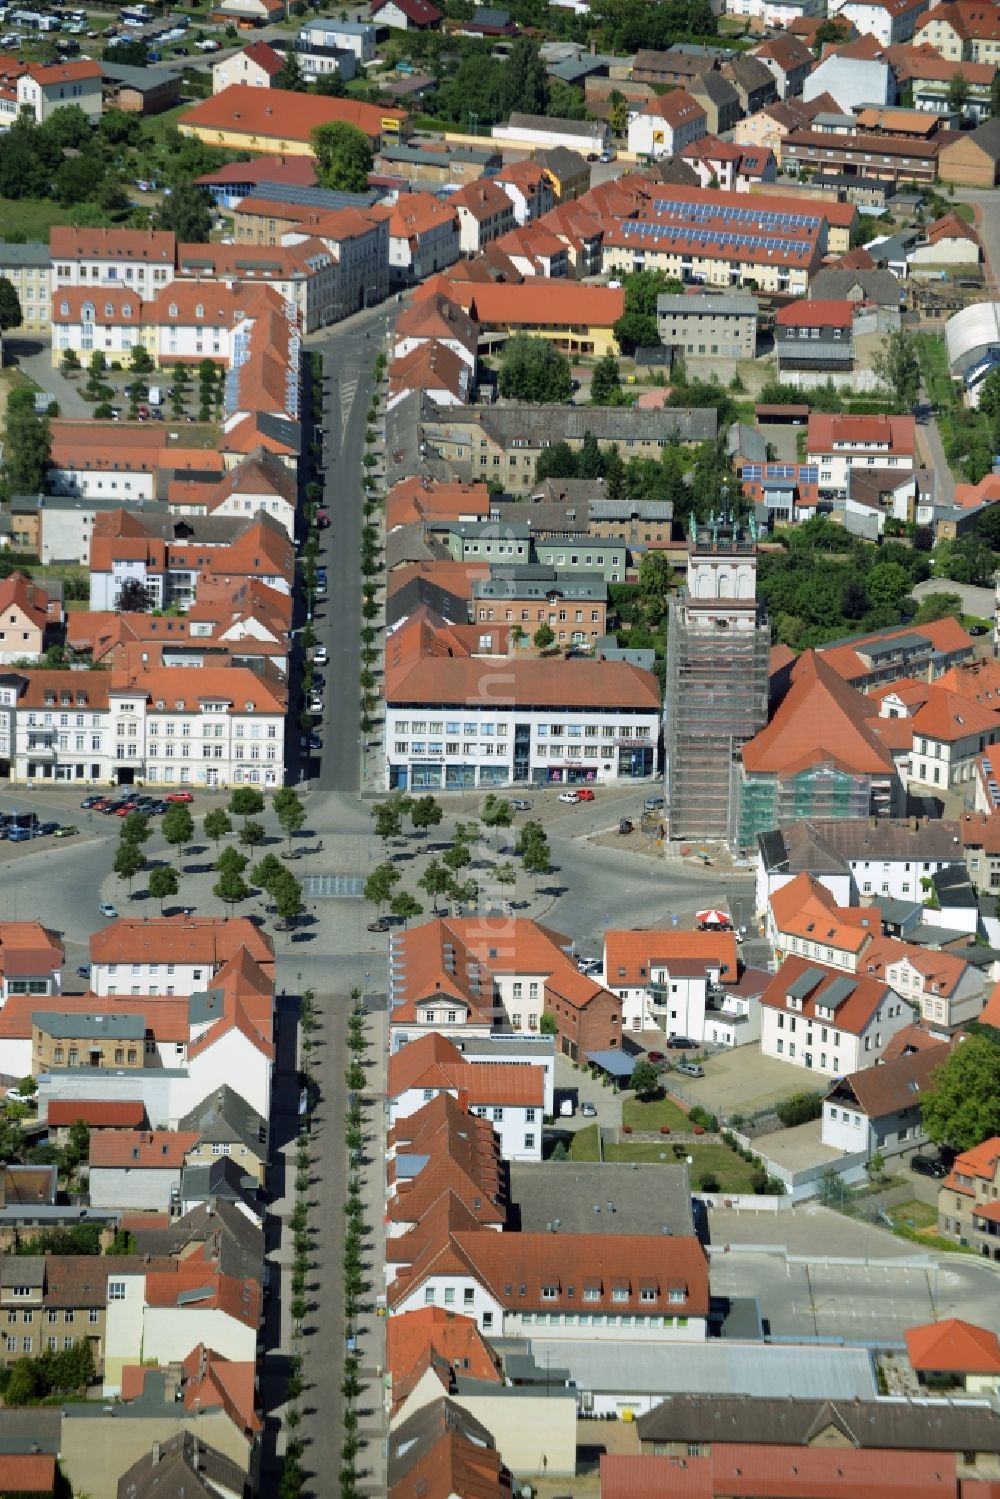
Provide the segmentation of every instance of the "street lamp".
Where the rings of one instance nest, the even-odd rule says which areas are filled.
[[[479,115],[474,111],[469,110],[470,133],[477,137],[478,134],[478,129]]]

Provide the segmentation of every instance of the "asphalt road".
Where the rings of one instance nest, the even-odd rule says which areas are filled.
[[[328,572],[327,596],[318,605],[315,626],[318,641],[327,647],[329,662],[322,670],[326,680],[320,763],[310,767],[317,791],[357,794],[361,753],[359,672],[360,668],[361,591],[360,550],[362,521],[361,477],[367,414],[373,387],[371,370],[382,343],[388,311],[380,309],[340,324],[336,332],[316,339],[311,346],[323,355],[326,386],[323,411],[326,462],[325,503],[332,525],[321,533],[321,560]]]

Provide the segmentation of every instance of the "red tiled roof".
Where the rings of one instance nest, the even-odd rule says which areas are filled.
[[[916,1371],[1000,1374],[1000,1341],[994,1332],[956,1318],[948,1318],[942,1321],[907,1329],[904,1335],[911,1364]]]
[[[862,975],[845,976],[843,971],[830,968],[815,960],[791,956],[786,958],[760,998],[760,1004],[783,1012],[787,1010],[787,996],[790,985],[808,970],[821,973],[822,977],[801,1001],[801,1007],[794,1012],[810,1019],[817,1019],[817,1005],[823,1006],[823,996],[832,984],[847,977],[854,983],[854,990],[836,1007],[834,1023],[838,1030],[858,1035],[865,1030],[873,1015],[891,992],[884,982]]]
[[[648,986],[650,965],[662,962],[669,968],[672,962],[696,961],[700,963],[719,965],[722,982],[735,982],[738,975],[738,952],[735,933],[663,930],[636,931],[625,929],[608,929],[604,938],[605,980],[609,989]]]
[[[274,951],[271,939],[247,918],[228,919],[206,916],[144,918],[120,918],[97,930],[90,938],[91,962],[168,962],[220,966],[234,956],[244,947],[268,972],[273,968]]]
[[[148,1131],[102,1131],[92,1139],[89,1158],[91,1168],[163,1169],[178,1170],[183,1164],[186,1156],[198,1143],[200,1136],[197,1131],[172,1131],[163,1129]]]
[[[793,670],[790,689],[769,724],[742,748],[743,765],[751,774],[792,774],[815,764],[831,763],[854,774],[894,774],[893,758],[877,737],[877,706],[844,682],[824,657],[806,650]]]
[[[729,1499],[839,1499],[959,1499],[955,1455],[891,1450],[737,1445],[713,1442],[710,1455],[682,1458],[648,1455],[603,1455],[600,1462],[601,1499],[709,1499],[723,1494]]]
[[[387,678],[385,697],[390,704],[448,703],[466,705],[487,701],[499,710],[508,705],[524,708],[532,706],[549,707],[556,703],[565,708],[619,707],[642,713],[659,713],[659,688],[653,675],[629,664],[603,661],[526,659],[496,663],[484,661],[442,661],[433,659],[423,659]],[[437,567],[430,576],[437,577]]]
[[[228,132],[248,137],[281,138],[303,142],[310,140],[312,130],[322,124],[340,122],[351,124],[372,138],[380,138],[387,119],[401,124],[407,119],[404,111],[364,103],[360,101],[234,84],[199,102],[181,116],[177,123],[182,132],[187,129]]]
[[[841,450],[838,445],[853,444],[863,448],[871,447],[887,454],[913,455],[915,440],[915,419],[911,416],[853,416],[819,412],[811,412],[808,424],[807,448],[809,453],[834,452]]]
[[[259,66],[271,77],[276,77],[281,71],[284,64],[284,58],[264,41],[259,40],[251,43],[242,49],[238,55],[244,56]]]
[[[134,1130],[142,1127],[146,1121],[146,1110],[142,1100],[64,1100],[54,1099],[47,1105],[46,1122],[53,1127],[67,1127],[81,1120],[91,1129]]]
[[[778,310],[775,314],[775,324],[779,326],[810,326],[852,327],[854,304],[847,300],[800,299]]]
[[[56,1458],[52,1455],[29,1453],[7,1453],[0,1455],[0,1493],[7,1495],[23,1495],[36,1494],[46,1496],[54,1494],[56,1479]]]
[[[389,1319],[387,1326],[386,1364],[391,1377],[393,1406],[396,1410],[429,1367],[444,1366],[446,1392],[450,1390],[446,1374],[456,1368],[464,1377],[498,1385],[502,1382],[497,1359],[479,1331],[474,1318],[454,1313],[441,1307],[426,1307]]]

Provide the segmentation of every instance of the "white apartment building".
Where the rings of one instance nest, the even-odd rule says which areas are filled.
[[[659,688],[653,675],[627,664],[580,660],[487,662],[483,660],[424,658],[391,675],[386,685],[385,789],[450,789],[469,786],[493,787],[518,783],[579,785],[645,779],[656,772],[660,719]]]
[[[61,107],[78,107],[93,124],[101,118],[103,106],[102,79],[100,67],[90,59],[82,58],[74,61],[33,65],[16,80],[18,114],[25,110],[32,111],[38,124],[44,123]]]
[[[761,1053],[822,1076],[833,1077],[875,1066],[892,1037],[914,1020],[911,1009],[886,982],[872,977],[845,974],[802,958],[787,958],[761,997]]]
[[[850,21],[859,35],[871,35],[886,47],[911,41],[922,17],[930,8],[931,0],[845,0],[839,4],[834,0],[830,0],[828,13],[845,17]]]
[[[177,239],[172,231],[95,228],[85,229],[56,225],[50,231],[49,249],[52,267],[52,288],[81,286],[123,288],[134,290],[143,298],[150,298],[174,279]]]
[[[725,0],[725,14],[758,21],[762,30],[784,30],[795,21],[812,16],[824,16],[826,12],[825,0]]]
[[[846,497],[851,468],[890,470],[898,470],[901,474],[911,472],[914,466],[915,437],[913,416],[868,416],[858,417],[813,413],[809,418],[807,444],[808,463],[818,466],[820,487]]]
[[[281,786],[284,778],[284,732],[287,701],[285,690],[242,667],[184,669],[170,666],[145,672],[140,683],[116,685],[108,672],[67,673],[51,671],[32,673],[20,689],[3,687],[3,692],[16,696],[9,772],[11,781],[41,780],[160,785],[166,787]]]
[[[300,45],[305,44],[305,50],[320,47],[353,52],[359,67],[374,60],[376,53],[376,28],[373,24],[316,18],[303,24],[298,34]]]

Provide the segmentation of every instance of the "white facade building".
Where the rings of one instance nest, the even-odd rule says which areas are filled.
[[[911,41],[920,20],[930,7],[931,0],[845,0],[839,5],[836,0],[830,0],[829,14],[843,17],[851,22],[858,34],[874,36],[884,47]]]
[[[893,1035],[914,1021],[911,1009],[889,985],[873,978],[845,974],[802,959],[790,958],[783,964],[761,999],[761,1054],[829,1078],[876,1066]]]

